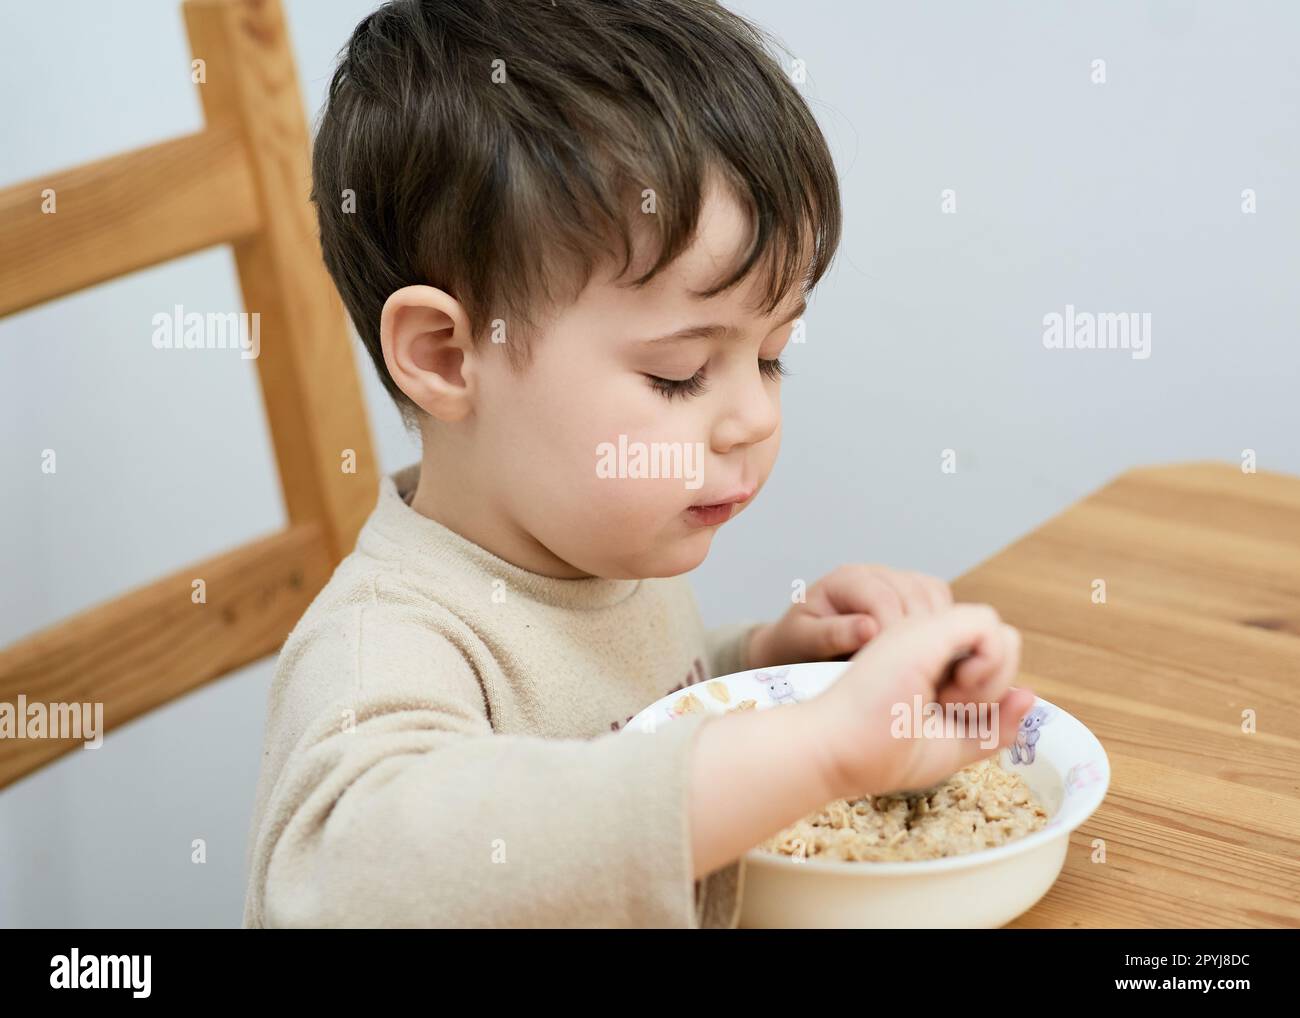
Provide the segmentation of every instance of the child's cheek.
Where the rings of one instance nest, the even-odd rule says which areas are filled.
[[[698,498],[679,478],[652,478],[628,476],[597,476],[593,474],[585,489],[578,511],[584,515],[593,516],[598,524],[621,530],[640,533],[660,530],[670,518],[680,513]]]

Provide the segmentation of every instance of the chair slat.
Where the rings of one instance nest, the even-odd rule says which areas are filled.
[[[193,565],[71,617],[0,651],[0,703],[17,704],[20,693],[28,704],[103,703],[103,726],[107,732],[216,678],[276,651],[334,569],[320,524],[298,525]],[[83,744],[74,740],[0,738],[0,788]],[[195,603],[193,580],[204,580],[206,603]]]
[[[261,226],[252,174],[238,127],[226,123],[183,137],[33,179],[0,190],[0,317],[216,244],[241,241],[257,232]],[[54,212],[42,211],[51,192]]]

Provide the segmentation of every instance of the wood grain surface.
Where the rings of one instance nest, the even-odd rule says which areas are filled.
[[[1233,463],[1197,463],[1131,470],[958,579],[952,586],[959,600],[989,602],[1024,634],[1021,685],[1070,712],[1097,734],[1109,757],[1113,777],[1103,805],[1074,833],[1061,877],[1044,898],[1010,927],[1300,927],[1300,478],[1265,472],[1247,473]],[[1105,582],[1105,603],[1093,602],[1096,580]],[[1096,838],[1104,842],[1105,862],[1094,861]],[[1246,711],[1253,712],[1255,732],[1242,731]]]

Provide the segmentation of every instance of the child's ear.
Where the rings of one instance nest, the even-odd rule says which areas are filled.
[[[398,388],[423,410],[439,421],[461,420],[471,412],[475,390],[475,353],[467,317],[460,303],[445,292],[431,286],[413,285],[395,291],[388,297],[381,314],[381,343],[386,367]]]

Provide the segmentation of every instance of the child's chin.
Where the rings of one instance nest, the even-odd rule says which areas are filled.
[[[676,543],[657,560],[655,576],[671,576],[689,572],[703,563],[710,549],[714,531],[710,529],[703,529],[686,536]]]
[[[616,570],[598,571],[596,575],[645,578],[658,578],[674,576],[689,572],[703,563],[710,549],[714,531],[710,529],[703,529],[679,538],[669,545],[643,551],[633,559],[623,559]]]

